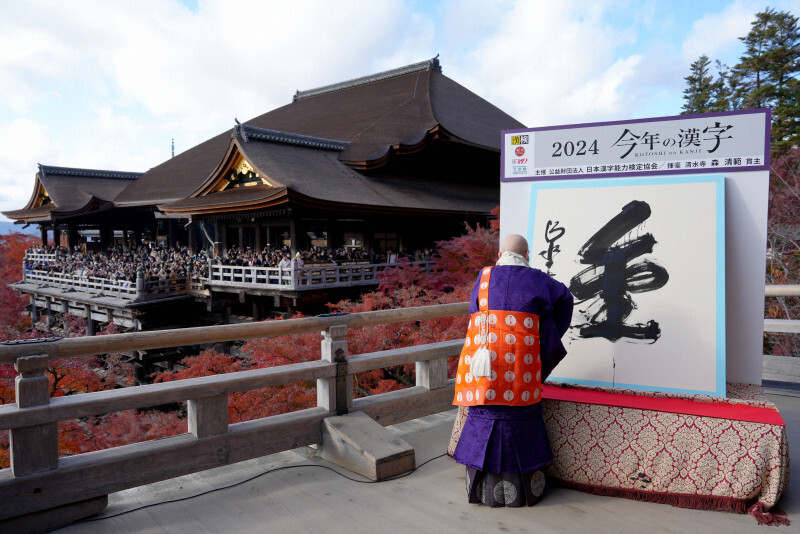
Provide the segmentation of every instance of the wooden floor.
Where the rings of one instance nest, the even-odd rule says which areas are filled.
[[[296,533],[342,534],[357,533],[426,533],[517,532],[601,534],[606,533],[736,533],[773,532],[767,527],[759,527],[752,516],[723,512],[699,511],[609,497],[600,497],[563,489],[552,489],[536,507],[516,509],[494,509],[466,503],[464,467],[443,456],[455,415],[453,411],[389,427],[415,448],[418,470],[406,477],[381,483],[359,483],[343,477],[361,478],[315,457],[313,449],[304,448],[110,495],[108,507],[99,520],[72,525],[56,531],[61,534],[114,533]],[[787,423],[790,447],[800,444],[800,397],[770,394]],[[779,504],[794,524],[778,528],[775,533],[800,533],[800,475],[792,481]],[[250,481],[203,495],[207,491],[255,478]],[[179,502],[158,504],[172,499],[186,499]]]

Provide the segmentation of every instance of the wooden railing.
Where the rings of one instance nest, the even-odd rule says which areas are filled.
[[[75,291],[94,296],[106,296],[136,302],[159,299],[188,293],[191,285],[191,279],[151,279],[137,278],[135,282],[124,280],[90,276],[84,276],[68,273],[54,273],[38,270],[23,270],[23,283],[34,284],[44,287],[56,288],[63,291]]]
[[[304,291],[331,288],[379,284],[378,274],[388,268],[397,267],[394,263],[329,265],[310,265],[298,268],[294,262],[290,268],[223,265],[211,265],[207,284],[213,287],[255,288],[288,291]],[[432,265],[432,261],[413,263],[429,270]]]
[[[16,382],[16,404],[0,406],[0,429],[10,429],[11,468],[0,471],[0,521],[65,505],[101,501],[108,493],[307,445],[321,442],[321,419],[353,410],[362,410],[384,426],[451,409],[454,383],[447,376],[447,358],[460,353],[462,339],[372,353],[349,355],[345,337],[348,329],[398,322],[422,320],[468,314],[467,303],[276,321],[44,341],[0,343],[0,363],[13,363],[20,374]],[[191,345],[321,331],[321,358],[317,361],[49,399],[49,382],[45,373],[49,359],[159,348],[187,344]],[[185,401],[188,405],[187,434],[58,458],[58,421]],[[317,407],[235,424],[228,424],[228,393],[311,380],[317,381]],[[416,387],[353,400],[353,373],[416,362]]]
[[[294,263],[292,268],[210,265],[207,277],[193,277],[185,279],[143,280],[137,276],[136,282],[64,273],[52,273],[43,270],[23,269],[23,282],[68,291],[76,291],[93,295],[100,294],[133,302],[139,302],[192,293],[199,293],[208,289],[262,289],[280,291],[305,291],[332,288],[374,285],[379,283],[378,274],[388,268],[396,267],[397,264],[380,263],[376,264],[320,265],[297,268]],[[432,261],[415,263],[429,270],[432,266]]]
[[[57,261],[58,257],[56,253],[52,253],[36,252],[28,251],[25,255],[25,261],[30,262],[39,262],[54,263]]]
[[[0,429],[10,430],[11,467],[0,471],[0,521],[65,505],[103,499],[108,493],[278,452],[321,442],[321,421],[330,415],[362,410],[384,426],[451,409],[454,382],[447,378],[447,358],[459,354],[462,339],[412,347],[349,356],[345,337],[348,329],[398,322],[422,320],[468,314],[466,303],[277,321],[43,341],[39,340],[0,344],[0,363],[13,363],[20,374],[16,381],[16,404],[0,406]],[[51,399],[46,372],[50,359],[208,343],[312,332],[322,332],[320,359],[316,361]],[[58,457],[58,422],[130,409],[138,409],[186,401],[188,406],[187,434],[66,457]],[[311,380],[317,381],[317,407],[235,424],[228,424],[228,393]],[[416,386],[407,389],[353,400],[353,374],[412,362],[416,364]],[[766,331],[792,331],[792,322],[765,321]]]
[[[762,379],[783,382],[800,383],[800,358],[787,356],[763,355]],[[800,334],[800,320],[776,319],[764,319],[764,332]],[[765,297],[800,297],[800,285],[769,285],[765,287]]]
[[[136,283],[134,282],[95,277],[87,277],[64,273],[54,273],[38,270],[26,270],[23,274],[23,282],[66,290],[71,290],[93,294],[103,293],[105,295],[132,301],[136,299]]]

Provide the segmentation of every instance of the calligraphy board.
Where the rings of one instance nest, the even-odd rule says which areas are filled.
[[[603,180],[553,181],[534,183],[531,189],[529,225],[526,235],[531,246],[530,263],[568,285],[576,301],[572,324],[564,339],[569,355],[551,374],[552,381],[663,391],[718,394],[725,391],[725,321],[724,176]]]

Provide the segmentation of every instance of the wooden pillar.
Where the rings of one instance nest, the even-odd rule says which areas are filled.
[[[171,247],[175,246],[176,239],[175,234],[175,225],[173,219],[167,219],[168,235],[168,241],[167,246]]]
[[[105,226],[100,228],[100,245],[102,249],[106,249],[110,247],[113,243],[114,230],[111,226]]]
[[[32,324],[39,320],[39,315],[35,297],[32,293],[30,296],[30,315]]]
[[[336,412],[338,416],[347,413],[352,406],[353,396],[353,380],[348,371],[346,334],[347,330],[347,325],[335,325],[322,332],[323,338],[321,345],[321,360],[337,363],[337,375],[333,378],[317,380],[317,406]]]
[[[132,247],[137,248],[141,245],[142,239],[142,229],[140,224],[135,224],[133,231],[133,240]]]
[[[228,230],[226,222],[221,224],[217,221],[216,226],[218,231],[216,235],[219,245],[215,253],[223,256],[226,254],[229,247],[229,243],[227,241]]]
[[[290,246],[292,258],[296,254],[297,250],[297,231],[294,217],[292,218],[290,220],[290,239],[291,243]]]
[[[52,301],[50,297],[45,297],[46,322],[45,322],[48,327],[52,327],[54,323],[52,308]]]
[[[334,218],[330,218],[328,221],[327,236],[328,246],[329,250],[335,250],[336,248],[340,248],[343,244],[343,234],[340,228],[340,224],[338,220]]]
[[[17,477],[55,469],[58,463],[58,443],[57,422],[12,429],[10,431],[10,462],[13,475]],[[45,373],[48,367],[48,356],[44,354],[17,358],[15,368],[20,374],[15,378],[16,394],[16,404],[19,409],[50,404],[50,387],[49,380]]]
[[[40,236],[42,244],[43,245],[47,245],[48,241],[47,227],[43,226],[40,226]]]
[[[80,235],[76,226],[72,225],[68,225],[67,230],[68,249],[71,254],[76,251],[80,241]]]
[[[96,332],[96,322],[92,319],[91,310],[91,304],[86,304],[84,309],[84,313],[86,322],[86,336],[94,336]]]

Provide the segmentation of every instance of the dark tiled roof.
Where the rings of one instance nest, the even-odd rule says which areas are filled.
[[[85,212],[96,208],[101,205],[107,205],[127,187],[141,177],[144,173],[139,173],[39,165],[39,171],[36,176],[33,195],[24,209],[6,212],[2,214],[11,219],[41,220],[42,218],[51,219],[60,215],[67,216]],[[35,206],[41,186],[45,190],[52,202],[44,206]]]
[[[338,154],[329,153],[326,157],[359,166],[365,162],[382,161],[396,148],[420,146],[434,131],[444,135],[449,142],[463,144],[499,154],[501,129],[524,128],[522,124],[441,73],[436,59],[392,71],[298,93],[293,102],[248,121],[246,126],[348,143]],[[153,168],[116,198],[115,203],[121,206],[130,205],[165,204],[188,198],[207,181],[220,164],[228,149],[231,138],[230,129]],[[270,173],[284,177],[280,181],[293,190],[298,187],[314,198],[332,200],[338,197],[338,190],[315,180],[315,169],[300,161],[288,161],[276,154],[275,161],[281,160],[282,170],[272,166]],[[371,197],[377,202],[399,202],[369,192],[371,181],[354,172],[348,179],[360,179],[366,189],[361,198]],[[433,184],[427,184],[420,192],[427,187],[433,192]],[[334,172],[345,173],[344,166]]]
[[[336,152],[312,147],[256,139],[247,143],[234,139],[232,143],[253,166],[258,173],[276,186],[240,187],[159,206],[165,212],[197,213],[230,209],[253,209],[280,201],[287,201],[289,196],[298,202],[336,204],[353,207],[359,206],[392,209],[482,213],[490,211],[499,202],[499,189],[495,183],[483,184],[448,183],[404,177],[374,178],[363,175],[338,159]]]
[[[5,211],[1,213],[6,217],[13,220],[39,220],[44,218],[48,218],[50,213],[56,208],[53,203],[47,205],[29,209],[23,209],[11,211]]]
[[[144,173],[91,169],[50,166],[40,165],[39,166],[40,171],[43,175],[50,176],[62,175],[63,176],[77,176],[87,178],[101,178],[121,180],[135,180],[141,177]]]
[[[170,213],[176,213],[180,212],[195,213],[234,206],[245,207],[249,205],[258,204],[276,198],[286,191],[286,186],[277,187],[265,185],[235,188],[206,195],[179,200],[159,207],[163,211]]]
[[[246,143],[252,138],[252,139],[304,146],[322,149],[340,151],[345,150],[349,144],[348,142],[278,131],[264,128],[259,128],[247,125],[242,125],[237,123],[231,137],[241,136]]]
[[[403,67],[398,68],[383,72],[325,86],[314,89],[302,91],[297,91],[293,98],[293,101],[318,95],[342,90],[383,80],[425,70],[429,70],[441,72],[441,67],[439,63],[437,54],[435,58]]]

